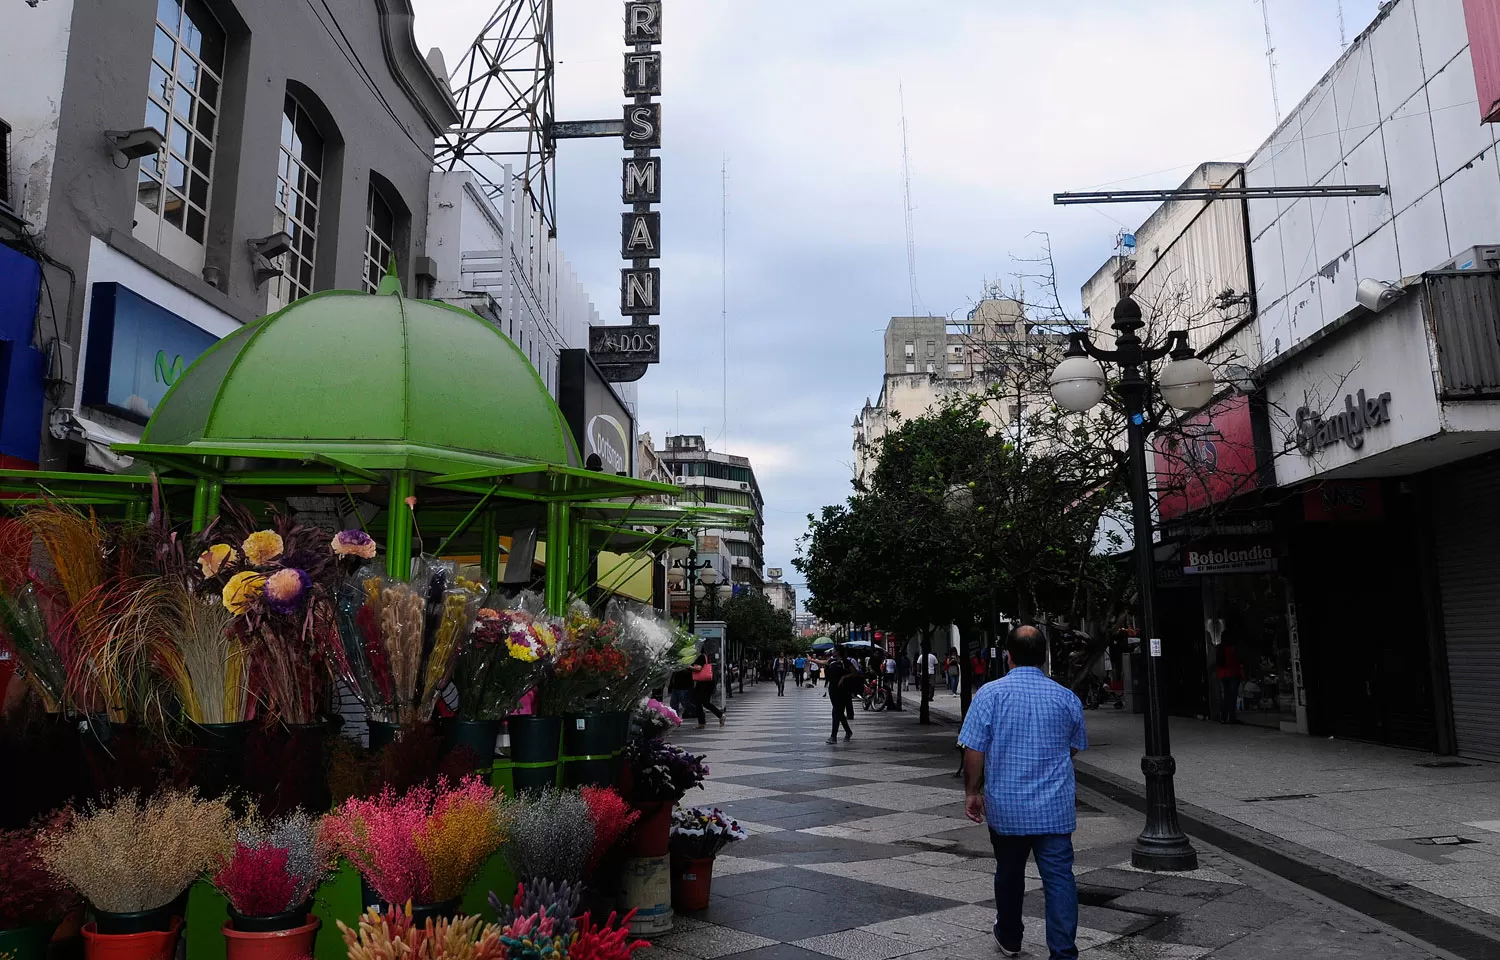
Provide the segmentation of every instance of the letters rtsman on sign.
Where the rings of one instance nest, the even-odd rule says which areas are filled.
[[[1364,431],[1390,423],[1389,405],[1393,396],[1388,392],[1372,398],[1368,397],[1362,388],[1356,395],[1345,395],[1344,410],[1326,417],[1305,406],[1298,409],[1295,415],[1295,444],[1305,457],[1313,457],[1325,448],[1342,441],[1351,449],[1358,450],[1364,445]]]
[[[621,215],[621,257],[630,265],[621,271],[620,313],[633,321],[629,327],[593,327],[590,336],[590,352],[607,380],[626,383],[640,378],[649,364],[659,362],[659,331],[646,320],[661,313],[661,272],[652,262],[661,258],[661,215],[651,207],[661,201],[661,160],[651,152],[661,146],[661,105],[653,99],[662,93],[662,53],[657,47],[662,41],[662,5],[660,0],[626,0],[624,7],[624,40],[628,47],[623,58],[623,94],[632,100],[624,106],[623,145],[628,152],[622,163],[622,201],[630,208]]]

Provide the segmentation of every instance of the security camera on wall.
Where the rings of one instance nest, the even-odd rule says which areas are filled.
[[[1400,285],[1379,280],[1366,278],[1359,281],[1356,293],[1356,303],[1373,312],[1380,312],[1404,295],[1404,290]]]

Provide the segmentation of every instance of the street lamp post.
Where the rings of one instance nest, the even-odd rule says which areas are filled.
[[[1148,365],[1165,358],[1172,359],[1156,379],[1163,398],[1171,407],[1187,410],[1201,408],[1212,399],[1214,387],[1211,369],[1190,349],[1187,331],[1171,331],[1164,346],[1147,346],[1137,334],[1143,325],[1141,309],[1129,296],[1116,305],[1112,327],[1117,333],[1115,350],[1099,349],[1084,332],[1070,334],[1070,346],[1051,379],[1051,393],[1060,407],[1079,413],[1094,407],[1103,397],[1108,383],[1099,360],[1119,365],[1122,374],[1116,389],[1126,411],[1141,634],[1147,643],[1146,670],[1145,754],[1141,762],[1146,782],[1147,822],[1131,854],[1136,868],[1158,871],[1180,871],[1197,869],[1196,853],[1179,825],[1174,790],[1175,759],[1171,756],[1159,638],[1155,636],[1153,536],[1145,447],[1151,401]]]
[[[716,573],[711,560],[698,561],[696,546],[678,546],[668,549],[672,568],[682,570],[685,581],[688,600],[687,629],[691,634],[696,628],[696,605],[701,593],[701,588],[698,582],[701,576],[704,582],[711,582],[710,577],[716,578]]]

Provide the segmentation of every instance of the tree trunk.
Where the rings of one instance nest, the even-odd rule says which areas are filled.
[[[920,705],[919,714],[919,723],[925,725],[930,724],[929,697],[928,695],[931,679],[928,669],[928,657],[932,650],[932,630],[924,629],[921,633],[918,675],[918,692]]]
[[[971,656],[972,646],[971,635],[975,629],[969,628],[960,629],[959,649],[960,673],[961,721],[966,716],[972,700],[972,695],[974,688],[974,679],[971,664]]]

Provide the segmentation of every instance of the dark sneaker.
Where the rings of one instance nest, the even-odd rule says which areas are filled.
[[[836,736],[832,736],[826,740],[825,743],[830,744],[836,744],[838,741]]]
[[[844,737],[845,742],[852,740],[852,733],[846,733]]]

